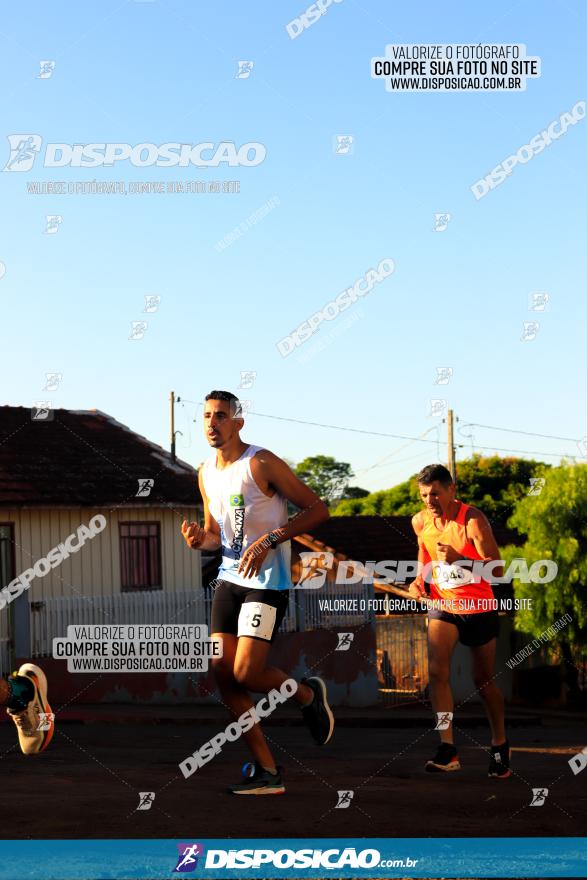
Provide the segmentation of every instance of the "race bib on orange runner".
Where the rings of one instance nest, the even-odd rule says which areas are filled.
[[[436,562],[432,568],[432,573],[437,586],[444,589],[457,589],[474,582],[474,578],[472,572],[458,565],[441,562]]]

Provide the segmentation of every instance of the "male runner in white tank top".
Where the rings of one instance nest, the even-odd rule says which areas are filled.
[[[211,634],[222,641],[224,655],[212,662],[221,697],[235,719],[253,707],[249,691],[266,693],[281,686],[290,676],[267,663],[269,651],[286,611],[292,585],[290,567],[290,538],[310,531],[330,516],[326,504],[297,478],[285,462],[266,449],[243,442],[239,435],[244,423],[237,396],[225,391],[212,391],[206,398],[204,409],[204,430],[206,438],[215,452],[201,467],[198,475],[205,516],[204,528],[183,521],[182,533],[189,547],[210,550],[222,548],[222,557],[212,605]],[[255,762],[245,767],[242,782],[228,788],[234,794],[280,794],[285,791],[280,769],[275,763],[259,724],[243,734]],[[302,708],[303,716],[317,744],[326,744],[332,736],[334,721],[323,680],[315,676],[300,681],[293,698]],[[288,523],[287,500],[300,509],[300,513]]]

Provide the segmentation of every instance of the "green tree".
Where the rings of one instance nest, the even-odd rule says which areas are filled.
[[[369,491],[357,486],[347,486],[344,491],[343,495],[342,500],[348,500],[364,498],[370,494]]]
[[[350,464],[336,461],[332,456],[319,455],[308,457],[298,464],[294,470],[297,476],[311,488],[324,501],[329,505],[343,496],[348,487],[349,480],[354,476]]]
[[[531,479],[551,466],[534,460],[495,456],[485,457],[478,454],[457,464],[457,484],[459,497],[467,503],[480,508],[491,520],[505,522],[514,511],[517,502],[528,494]]]
[[[458,497],[467,503],[481,508],[491,521],[506,522],[514,510],[516,503],[527,494],[532,477],[549,466],[536,461],[511,457],[503,458],[496,456],[486,457],[476,454],[471,458],[457,463],[457,487]],[[392,488],[372,493],[362,499],[340,502],[333,511],[333,515],[408,515],[417,512],[421,507],[416,473],[408,480]]]
[[[415,478],[411,479],[391,489],[371,493],[360,499],[342,500],[331,513],[335,516],[350,515],[377,515],[384,516],[414,514],[421,505],[420,499]]]
[[[524,557],[528,566],[541,559],[553,560],[559,569],[556,578],[550,583],[523,583],[514,577],[513,583],[516,598],[532,599],[532,608],[518,610],[516,616],[516,628],[537,637],[565,614],[569,614],[572,619],[561,631],[558,640],[565,660],[572,665],[571,645],[583,655],[587,654],[587,465],[565,465],[543,470],[541,475],[544,483],[538,494],[527,495],[518,502],[508,524],[527,537],[524,547],[504,547],[503,557],[508,564],[515,558]]]

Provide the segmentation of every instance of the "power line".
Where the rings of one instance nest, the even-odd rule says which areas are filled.
[[[355,475],[365,473],[372,469],[384,466],[386,461],[401,451],[412,445],[415,440],[410,440],[397,448],[374,464],[366,468],[364,468]],[[417,438],[418,440],[422,439],[433,430],[438,430],[438,425],[434,425],[427,429]],[[413,460],[414,456],[412,458],[404,459],[393,462],[389,462],[390,466],[404,461]],[[424,453],[420,452],[417,457],[419,457]]]
[[[366,430],[312,422],[250,411],[248,415],[258,416],[283,421],[292,422],[305,425],[322,427],[334,430],[339,430],[377,436],[391,437],[397,439],[407,439],[417,442],[436,444],[437,440],[428,440],[418,437],[408,437],[404,435],[398,435],[380,432],[368,431]],[[563,457],[568,456],[568,453],[551,453],[533,450],[520,450],[509,448],[501,448],[493,446],[480,446],[476,444],[476,448],[498,452],[512,452],[521,454],[542,455],[553,457]],[[464,444],[459,444],[460,448]]]
[[[576,443],[578,442],[577,438],[571,438],[525,431],[486,425],[482,425],[477,423],[467,423],[462,426],[465,427],[469,426],[512,433],[521,434],[529,436],[534,436],[546,439],[552,439],[566,441]]]
[[[340,430],[365,434],[372,436],[381,436],[390,437],[398,439],[408,439],[414,442],[423,442],[437,444],[436,440],[428,440],[418,437],[404,437],[404,436],[347,427],[333,425],[329,425],[267,414],[252,411],[248,414],[283,421],[293,422],[304,425],[315,426],[336,430]],[[477,449],[498,452],[506,452],[519,454],[538,455],[553,457],[569,457],[569,453],[555,453],[532,450],[523,450],[511,448],[503,448],[492,446],[483,446],[476,444]],[[464,448],[464,444],[457,444],[459,448]]]
[[[475,444],[476,449],[490,451],[512,453],[523,455],[535,455],[559,458],[572,458],[577,457],[567,452],[559,453],[531,450],[523,450],[511,448],[502,448],[494,446],[483,446]],[[465,444],[457,444],[459,448],[465,448]]]
[[[406,458],[401,459],[387,462],[387,463],[375,465],[373,467],[383,468],[387,468],[394,467],[398,464],[416,460],[421,458],[425,454],[427,454],[427,450],[421,450],[417,455]],[[365,471],[359,471],[355,476],[359,474]]]
[[[438,440],[429,440],[419,437],[372,431],[343,426],[326,424],[263,413],[250,410],[247,415],[260,417],[304,425],[325,428],[331,430],[338,430],[366,435],[383,437],[437,445]],[[475,444],[476,448],[480,450],[511,453],[526,455],[538,455],[558,458],[573,457],[567,452],[559,453],[531,450],[524,450],[509,448],[502,448],[494,446],[482,446]],[[181,402],[196,404],[198,403],[181,397]],[[458,444],[459,448],[464,448],[464,444]],[[555,438],[559,439],[570,439],[568,438]],[[577,442],[575,439],[570,442]]]
[[[377,432],[341,426],[329,425],[273,415],[260,413],[256,411],[250,410],[246,415],[256,416],[307,425],[332,429],[383,437],[395,439],[423,442],[435,444],[437,440],[425,440],[418,437],[414,437],[381,432]],[[181,398],[182,402],[195,404],[196,402]]]

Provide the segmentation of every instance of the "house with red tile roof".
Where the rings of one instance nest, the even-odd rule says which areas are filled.
[[[47,556],[50,550],[64,544],[78,546],[60,564],[44,573],[42,563],[24,593],[0,611],[0,646],[11,647],[18,657],[47,648],[48,641],[70,618],[80,622],[80,614],[93,622],[107,622],[108,616],[149,615],[139,596],[149,594],[153,615],[165,596],[178,602],[201,587],[201,554],[197,551],[187,552],[180,529],[183,519],[193,520],[202,516],[202,504],[195,469],[109,415],[97,410],[44,410],[5,406],[0,407],[0,576],[3,586]],[[105,520],[101,531],[79,548],[78,528]],[[14,622],[9,634],[9,618]]]

